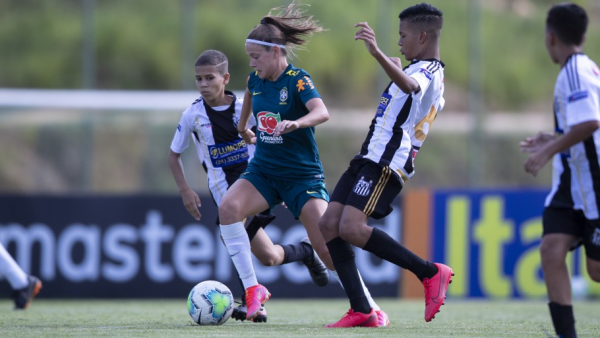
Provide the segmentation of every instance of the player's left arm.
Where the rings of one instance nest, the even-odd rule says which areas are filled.
[[[356,32],[354,40],[363,40],[368,51],[379,63],[390,78],[403,92],[408,94],[419,91],[420,89],[419,83],[413,78],[407,75],[402,69],[400,58],[391,58],[385,55],[378,47],[374,30],[365,22],[359,22],[353,26],[361,28]]]
[[[554,138],[549,140],[535,152],[527,158],[524,165],[525,171],[532,174],[535,177],[539,171],[555,154],[566,150],[578,143],[583,141],[591,136],[596,130],[600,128],[600,120],[590,120],[578,124],[574,126],[566,133],[562,137]]]
[[[275,128],[274,135],[277,136],[287,133],[300,128],[304,128],[316,126],[329,120],[329,113],[324,103],[321,98],[317,97],[308,100],[305,105],[309,112],[302,117],[294,121],[286,120],[281,121]]]

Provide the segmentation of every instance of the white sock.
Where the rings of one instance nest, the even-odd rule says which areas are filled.
[[[229,225],[220,224],[221,235],[229,253],[243,284],[245,289],[258,284],[252,261],[250,245],[250,242],[245,228],[243,222],[239,222]]]
[[[370,294],[369,290],[367,288],[364,283],[360,274],[360,272],[358,272],[361,284],[364,292],[368,300],[369,304],[375,311],[379,311],[381,310]],[[337,271],[331,271],[334,276],[335,276],[339,283],[343,290],[343,285],[341,282],[337,273]]]
[[[0,275],[5,276],[13,289],[18,290],[25,288],[28,284],[27,274],[21,269],[10,254],[6,250],[2,244],[0,244]]]

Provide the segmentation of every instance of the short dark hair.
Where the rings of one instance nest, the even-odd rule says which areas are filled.
[[[583,8],[573,3],[562,3],[554,6],[549,10],[546,22],[546,27],[557,35],[560,40],[566,44],[581,45],[583,41],[588,25],[588,16]]]
[[[228,60],[225,54],[219,51],[215,50],[206,50],[198,57],[195,63],[195,66],[216,66],[217,71],[222,74],[228,73]]]
[[[430,4],[426,3],[422,3],[409,7],[402,11],[399,15],[400,20],[405,20],[411,23],[421,24],[425,26],[427,30],[441,30],[443,25],[443,12],[437,8]]]

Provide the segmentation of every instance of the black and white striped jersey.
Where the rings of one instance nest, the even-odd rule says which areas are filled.
[[[237,131],[242,105],[242,101],[232,93],[226,90],[226,94],[235,98],[230,106],[211,107],[200,97],[187,109],[183,113],[171,145],[171,151],[181,154],[188,147],[190,136],[194,142],[198,156],[207,175],[209,189],[217,205],[219,205],[226,191],[246,168],[249,160],[253,157],[255,146],[246,144]],[[251,115],[249,123],[250,128],[256,125],[254,118]]]
[[[592,136],[573,146],[566,151],[555,155],[553,161],[553,169],[552,188],[546,200],[545,206],[564,207],[570,207],[578,210],[582,210],[588,219],[599,219],[600,199],[600,130],[596,130]],[[587,56],[583,54],[573,54],[567,61],[559,73],[554,90],[554,103],[555,133],[559,136],[565,134],[574,126],[587,121],[600,120],[600,71],[597,65]]]
[[[392,81],[384,91],[381,98],[367,135],[359,154],[354,158],[362,158],[371,160],[384,166],[389,166],[405,183],[414,173],[414,158],[422,145],[437,114],[443,107],[445,102],[443,97],[444,89],[444,62],[433,59],[414,60],[411,64],[404,68],[404,72],[419,83],[420,91],[408,94],[404,92]]]

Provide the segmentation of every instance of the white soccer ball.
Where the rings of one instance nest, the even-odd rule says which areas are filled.
[[[188,312],[194,322],[200,325],[220,325],[226,322],[230,317],[233,311],[234,301],[233,295],[227,286],[220,282],[212,280],[208,280],[197,284],[191,291],[187,300],[187,306]]]
[[[589,295],[589,285],[585,277],[581,276],[573,276],[571,280],[572,291],[572,295],[573,299],[577,300],[581,300],[587,298]]]

